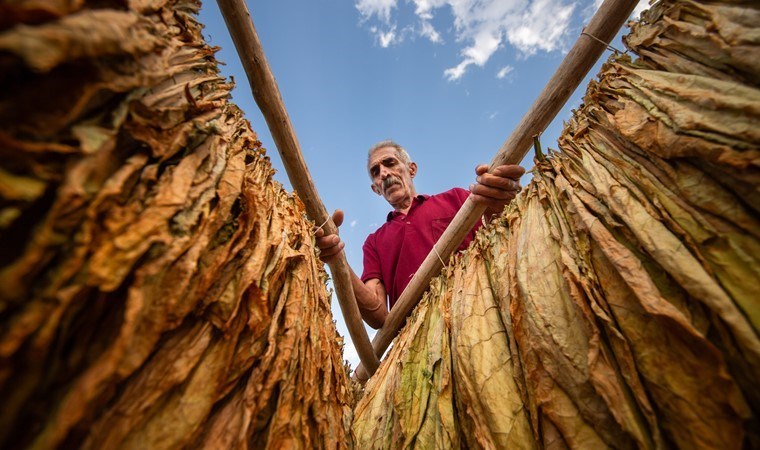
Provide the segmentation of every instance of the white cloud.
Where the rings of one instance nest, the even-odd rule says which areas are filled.
[[[444,72],[444,76],[449,80],[456,80],[461,78],[464,75],[466,68],[472,63],[467,61],[462,61],[458,66],[451,68],[446,69]]]
[[[418,32],[420,36],[428,38],[432,43],[443,43],[443,39],[438,31],[434,27],[430,21],[434,18],[433,10],[441,7],[446,4],[446,0],[415,0],[415,14],[420,22]]]
[[[371,18],[373,16],[378,16],[383,22],[387,24],[389,23],[392,9],[396,8],[397,0],[357,0],[355,6],[365,19]]]
[[[382,27],[372,26],[368,29],[374,35],[377,42],[382,48],[386,48],[392,45],[401,43],[403,40],[402,36],[396,33],[396,26],[391,20],[391,11],[397,7],[397,0],[356,0],[355,6],[362,16],[362,21],[366,21],[376,16],[380,20]]]
[[[534,55],[538,50],[549,52],[560,49],[562,43],[562,38],[568,30],[575,4],[563,4],[557,0],[534,0],[529,7],[520,16],[520,24],[506,29],[507,40],[526,56]]]
[[[499,114],[498,111],[496,111],[490,114],[489,115],[488,119],[491,120],[495,119],[498,115]]]
[[[452,81],[463,76],[469,66],[475,65],[483,67],[497,50],[507,44],[513,46],[524,56],[529,56],[539,51],[553,51],[559,49],[570,25],[570,20],[575,7],[571,0],[450,0],[446,2],[451,6],[458,41],[470,44],[459,53],[463,59],[458,65],[444,72],[446,77]]]
[[[444,70],[444,76],[451,81],[461,79],[471,66],[483,67],[501,47],[509,45],[517,49],[521,57],[528,57],[539,52],[550,52],[563,49],[573,14],[579,0],[408,0],[404,3],[414,4],[414,20],[418,23],[412,27],[406,25],[399,34],[394,18],[401,16],[398,0],[355,0],[355,4],[365,21],[376,18],[382,25],[369,28],[382,48],[398,44],[410,33],[423,37],[434,43],[444,43],[444,37],[433,24],[436,12],[443,8],[449,8],[453,19],[453,38],[463,46],[459,53],[461,59],[457,64]]]
[[[415,13],[420,19],[425,20],[431,20],[433,17],[433,10],[441,7],[447,4],[447,0],[415,0]]]
[[[386,48],[392,44],[396,43],[400,43],[401,39],[398,39],[396,33],[396,27],[394,24],[388,31],[384,32],[378,30],[376,34],[379,43],[381,47]]]
[[[503,79],[510,73],[514,70],[514,67],[509,65],[505,65],[507,66],[502,67],[497,73],[496,77],[499,79]]]
[[[357,220],[352,220],[350,223],[350,227],[353,228],[357,225]]]
[[[426,21],[422,21],[420,26],[420,30],[419,32],[421,36],[428,38],[431,42],[436,43],[443,43],[443,40],[441,36],[431,23]]]
[[[444,70],[444,75],[450,80],[457,80],[464,74],[468,66],[475,65],[482,67],[499,47],[502,39],[501,32],[497,30],[496,34],[492,34],[491,30],[483,30],[473,38],[474,44],[463,49],[460,54],[464,59],[456,67]]]

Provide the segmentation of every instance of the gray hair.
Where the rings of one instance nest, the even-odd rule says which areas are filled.
[[[399,144],[392,140],[388,139],[379,142],[374,145],[369,149],[368,154],[368,162],[371,157],[373,153],[381,148],[387,147],[391,147],[395,148],[397,158],[403,163],[408,166],[412,161],[409,155],[405,149]]]

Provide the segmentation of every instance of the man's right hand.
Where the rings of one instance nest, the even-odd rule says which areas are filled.
[[[386,306],[386,293],[384,285],[379,279],[373,278],[364,282],[350,269],[353,289],[360,313],[367,324],[376,329],[382,326],[388,313]],[[332,262],[344,248],[344,244],[337,234],[325,235],[324,229],[320,228],[314,232],[316,245],[320,250],[320,259],[326,263]],[[337,228],[343,223],[344,215],[341,210],[336,210],[331,217]]]
[[[320,249],[320,259],[327,264],[334,260],[343,249],[345,245],[337,234],[325,235],[324,229],[318,228],[315,233],[317,247]],[[343,223],[344,217],[343,211],[338,209],[332,214],[332,219],[337,228]]]

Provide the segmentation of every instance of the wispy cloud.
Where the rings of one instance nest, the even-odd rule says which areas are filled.
[[[500,31],[494,33],[493,30],[483,29],[477,35],[472,38],[473,42],[471,46],[464,48],[459,54],[464,58],[457,66],[445,70],[444,74],[448,80],[456,80],[462,77],[466,71],[468,67],[474,64],[481,67],[485,64],[499,47],[502,39]]]
[[[446,0],[415,0],[415,14],[419,21],[419,34],[434,43],[440,44],[443,43],[443,39],[438,31],[434,27],[430,21],[434,18],[433,10],[441,7],[446,4]]]
[[[419,34],[434,43],[443,43],[443,40],[441,36],[431,23],[425,21],[421,21],[420,27]]]
[[[514,66],[507,65],[503,67],[497,72],[496,77],[499,79],[503,79],[514,70]]]
[[[386,48],[392,44],[398,43],[402,42],[400,38],[396,33],[396,27],[394,24],[389,30],[385,31],[376,31],[376,35],[379,43],[381,47]]]
[[[349,225],[350,225],[351,228],[354,228],[357,224],[357,220],[352,220]]]
[[[397,0],[356,0],[356,7],[361,14],[366,18],[376,16],[386,24],[390,22],[391,14],[392,9],[396,8]]]
[[[404,4],[413,3],[415,24],[410,31],[435,43],[444,43],[444,36],[432,25],[435,14],[442,8],[450,9],[453,20],[453,37],[462,47],[459,53],[461,59],[457,64],[444,70],[444,76],[451,81],[460,80],[472,66],[483,67],[499,49],[507,45],[514,47],[521,57],[528,57],[539,52],[550,52],[562,49],[565,44],[572,17],[578,0],[407,0]],[[399,0],[356,0],[356,6],[365,21],[376,18],[382,25],[369,28],[381,46],[385,47],[403,42],[403,34],[396,33],[395,16],[399,16]]]
[[[576,7],[574,3],[566,4],[560,0],[534,0],[528,7],[503,24],[508,42],[516,48],[525,56],[533,55],[538,51],[549,52],[560,49],[564,43],[562,38],[567,34],[572,14]],[[515,18],[519,20],[516,24],[512,19]]]
[[[363,22],[375,17],[379,20],[380,26],[373,25],[369,29],[374,36],[377,42],[382,48],[386,48],[392,45],[401,43],[404,39],[396,32],[397,26],[392,22],[391,17],[392,10],[396,8],[397,0],[357,0],[355,5],[362,17]]]

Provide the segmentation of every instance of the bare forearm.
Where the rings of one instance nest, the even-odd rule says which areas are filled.
[[[353,289],[361,315],[365,322],[375,329],[379,329],[383,324],[388,313],[387,310],[384,289],[382,294],[377,290],[375,286],[368,286],[351,270]]]

